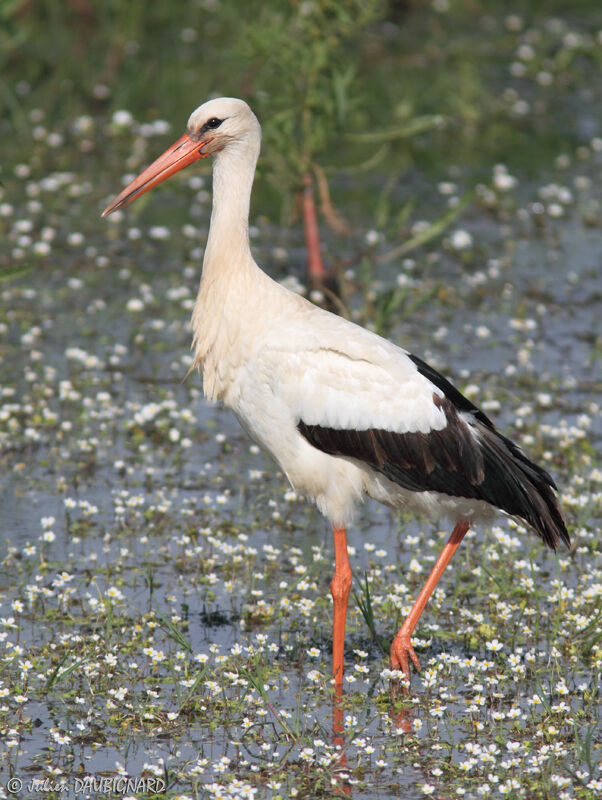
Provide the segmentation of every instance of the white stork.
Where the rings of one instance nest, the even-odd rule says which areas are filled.
[[[417,600],[391,645],[391,666],[409,678],[409,658],[420,669],[410,638],[430,595],[471,524],[491,519],[498,509],[526,524],[553,549],[569,538],[550,475],[529,460],[519,447],[498,432],[490,419],[426,362],[375,334],[318,307],[273,281],[258,267],[250,251],[248,225],[250,199],[261,136],[260,124],[247,104],[239,99],[221,98],[208,101],[191,113],[185,134],[125,188],[103,213],[103,217],[117,210],[179,170],[201,158],[214,155],[212,216],[198,294],[192,317],[194,365],[202,371],[205,397],[231,408],[250,437],[272,455],[296,491],[311,499],[331,522],[334,535],[335,572],[331,587],[334,604],[332,669],[336,687],[342,684],[346,609],[352,579],[345,531],[357,505],[366,495],[393,508],[407,507],[437,517],[449,517],[455,526]]]

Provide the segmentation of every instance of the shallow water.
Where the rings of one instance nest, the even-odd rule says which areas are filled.
[[[575,547],[554,555],[507,520],[470,534],[419,625],[417,648],[424,670],[413,681],[405,716],[390,698],[386,663],[353,597],[348,621],[345,714],[346,767],[331,737],[332,694],[329,686],[331,538],[326,522],[290,489],[271,461],[248,441],[229,411],[205,404],[196,374],[182,382],[190,362],[188,321],[198,282],[209,209],[206,187],[193,177],[166,186],[116,219],[97,219],[106,194],[119,189],[120,154],[142,139],[133,132],[107,135],[103,117],[95,121],[95,161],[106,158],[112,172],[91,185],[90,160],[72,153],[79,137],[68,133],[63,147],[40,143],[28,175],[9,174],[0,207],[3,241],[0,266],[21,266],[26,274],[0,281],[0,460],[5,476],[0,492],[0,617],[4,670],[0,675],[0,756],[5,775],[64,778],[73,797],[75,777],[84,774],[169,775],[169,796],[331,796],[347,790],[357,798],[436,796],[532,796],[594,798],[599,777],[600,562],[600,318],[602,235],[602,141],[596,109],[602,92],[593,60],[584,67],[588,93],[575,95],[569,82],[558,89],[558,127],[571,133],[560,151],[523,171],[508,152],[513,187],[495,191],[494,164],[424,165],[420,146],[390,200],[396,209],[414,197],[417,207],[402,231],[389,221],[376,231],[373,214],[387,181],[384,172],[336,176],[332,195],[355,225],[349,238],[324,235],[327,262],[343,264],[350,314],[366,325],[380,320],[383,333],[443,371],[556,478]],[[369,577],[377,637],[389,641],[440,548],[447,528],[366,503],[348,534],[356,590]],[[261,217],[266,198],[259,192],[253,211],[252,245],[258,259],[275,278],[305,280],[301,232]],[[399,259],[379,261],[423,220],[432,221],[475,183],[477,199],[443,234]],[[165,144],[152,137],[145,145],[149,156]],[[457,184],[448,196],[435,183],[451,179]],[[534,105],[526,121],[542,126]],[[29,142],[13,163],[29,160]],[[555,119],[551,100],[541,118]]]

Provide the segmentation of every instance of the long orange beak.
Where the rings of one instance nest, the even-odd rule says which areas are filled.
[[[203,147],[211,140],[194,141],[188,134],[185,134],[170,147],[149,166],[144,170],[108,205],[102,213],[102,217],[106,217],[114,211],[123,207],[142,194],[146,192],[180,170],[199,159],[207,157],[210,153],[202,152]]]

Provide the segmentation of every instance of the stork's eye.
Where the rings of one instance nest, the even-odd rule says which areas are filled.
[[[223,120],[215,117],[214,117],[205,122],[198,134],[200,139],[207,131],[216,129],[222,124]]]

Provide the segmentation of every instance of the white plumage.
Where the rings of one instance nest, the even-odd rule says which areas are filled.
[[[409,637],[439,577],[473,520],[492,517],[496,507],[525,521],[551,546],[568,537],[553,491],[553,480],[496,431],[491,422],[444,378],[419,359],[373,333],[317,307],[271,280],[256,264],[249,249],[248,226],[250,196],[260,145],[260,126],[246,102],[225,97],[205,103],[190,116],[186,134],[130,184],[103,213],[109,214],[196,159],[214,155],[213,208],[199,291],[192,318],[194,365],[202,370],[205,396],[231,408],[248,434],[275,458],[295,489],[313,501],[330,520],[335,532],[334,625],[333,672],[337,686],[341,684],[345,612],[351,579],[344,528],[365,495],[392,506],[407,506],[434,516],[450,516],[456,527],[414,608],[392,644],[392,664],[409,674],[408,658],[418,665]]]

